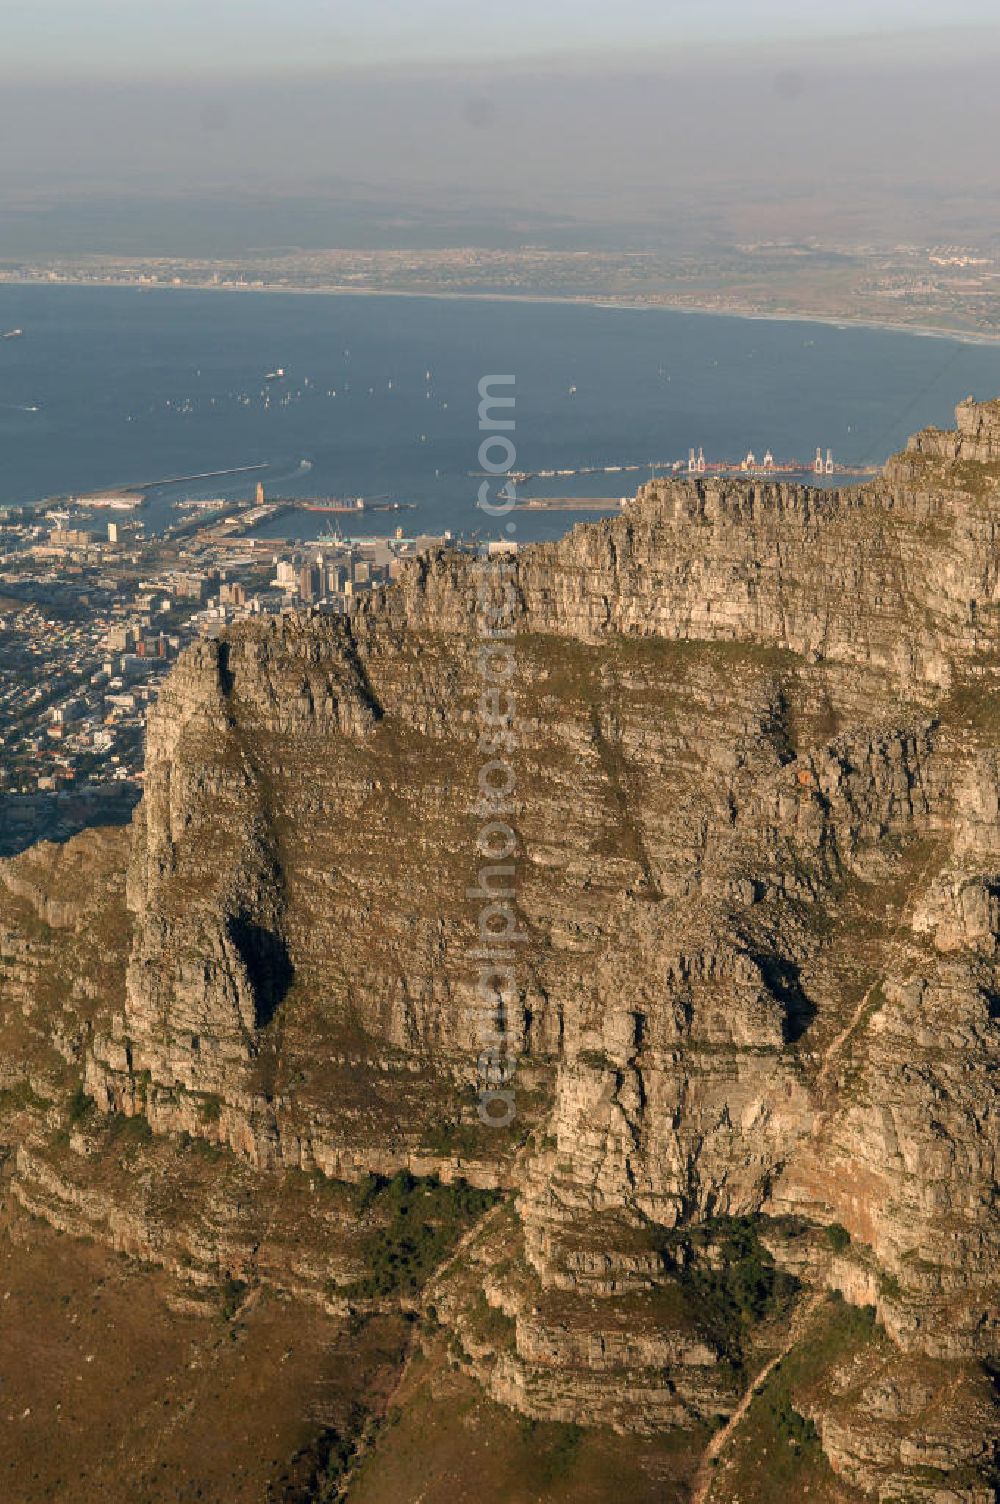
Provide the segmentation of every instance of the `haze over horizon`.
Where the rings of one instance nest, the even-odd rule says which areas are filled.
[[[697,13],[678,1],[626,0],[615,8],[557,0],[542,7],[516,0],[499,15],[450,0],[349,0],[336,6],[316,0],[214,0],[138,7],[123,0],[42,0],[27,10],[6,5],[0,97],[0,259],[71,251],[222,255],[279,246],[554,243],[651,245],[716,244],[762,234],[874,240],[976,237],[980,202],[1000,188],[993,143],[1000,132],[995,80],[1000,34],[991,2],[880,0],[801,6],[788,0],[722,1]]]
[[[413,64],[580,58],[606,62],[609,51],[646,60],[690,48],[761,47],[836,38],[852,41],[918,36],[922,32],[996,28],[996,10],[990,0],[859,0],[803,6],[794,0],[720,0],[696,10],[682,0],[622,0],[612,10],[594,0],[549,0],[542,7],[530,0],[510,0],[501,12],[451,0],[281,0],[173,0],[173,4],[136,6],[131,0],[35,0],[29,8],[3,4],[4,52],[0,75],[9,79],[31,75],[74,77],[198,74],[221,78],[249,70],[270,73],[286,68],[332,69]]]

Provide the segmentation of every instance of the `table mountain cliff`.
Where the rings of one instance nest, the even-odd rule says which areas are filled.
[[[0,1122],[8,1235],[28,1258],[27,1215],[161,1271],[163,1323],[230,1288],[235,1310],[276,1292],[340,1331],[362,1319],[407,1319],[390,1426],[381,1390],[346,1442],[336,1485],[348,1499],[472,1497],[458,1492],[401,1493],[396,1471],[408,1429],[443,1447],[446,1384],[462,1381],[500,1413],[572,1439],[530,1498],[619,1498],[573,1484],[574,1448],[598,1477],[598,1452],[631,1437],[636,1498],[989,1501],[998,1490],[1000,1006],[1000,404],[967,401],[953,430],[920,433],[875,482],[845,490],[702,478],[651,482],[615,517],[486,565],[486,596],[507,603],[515,629],[512,746],[519,987],[506,1018],[518,1115],[504,1130],[476,1114],[477,841],[483,709],[475,672],[484,565],[451,551],[420,558],[399,583],[342,618],[303,614],[245,624],[184,654],[149,718],[144,796],[128,831],[88,831],[63,847],[39,846],[0,866]],[[139,1432],[144,1497],[172,1498],[149,1459],[162,1447],[160,1421]],[[292,1471],[265,1479],[272,1499],[323,1497]]]

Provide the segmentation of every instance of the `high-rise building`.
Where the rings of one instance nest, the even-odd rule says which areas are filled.
[[[73,549],[82,549],[88,547],[92,541],[92,534],[87,530],[56,527],[49,533],[49,541],[52,546]]]
[[[306,563],[301,566],[299,577],[299,595],[303,602],[312,602],[321,591],[321,580],[316,566],[310,563]]]
[[[174,593],[180,599],[204,601],[207,593],[207,580],[204,575],[192,574],[177,577],[174,583]]]

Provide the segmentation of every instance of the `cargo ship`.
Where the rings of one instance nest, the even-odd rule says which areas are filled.
[[[105,492],[74,496],[73,501],[80,509],[92,510],[133,511],[146,506],[145,493],[126,491],[121,492]]]

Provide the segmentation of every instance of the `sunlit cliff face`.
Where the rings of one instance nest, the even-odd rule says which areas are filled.
[[[1000,771],[992,616],[1000,590],[1000,406],[967,402],[953,431],[921,433],[871,484],[842,491],[713,478],[651,483],[619,515],[497,563],[495,587],[515,605],[518,978],[503,1004],[507,1048],[517,1056],[513,1119],[498,1131],[476,1113],[476,892],[481,705],[469,667],[484,579],[471,558],[442,552],[417,560],[398,585],[343,618],[296,616],[245,624],[184,654],[150,718],[144,798],[129,834],[86,833],[69,847],[39,846],[0,868],[6,904],[0,951],[10,1205],[158,1267],[176,1303],[218,1288],[227,1316],[268,1289],[334,1314],[422,1309],[429,1362],[443,1341],[462,1346],[464,1381],[498,1414],[672,1439],[696,1479],[710,1429],[727,1416],[720,1472],[744,1498],[772,1452],[743,1401],[761,1365],[782,1353],[804,1484],[845,1477],[865,1497],[923,1487],[933,1444],[935,1481],[985,1500],[996,1421],[988,1368],[996,1361],[995,1091]],[[412,1237],[422,1197],[432,1231]]]

